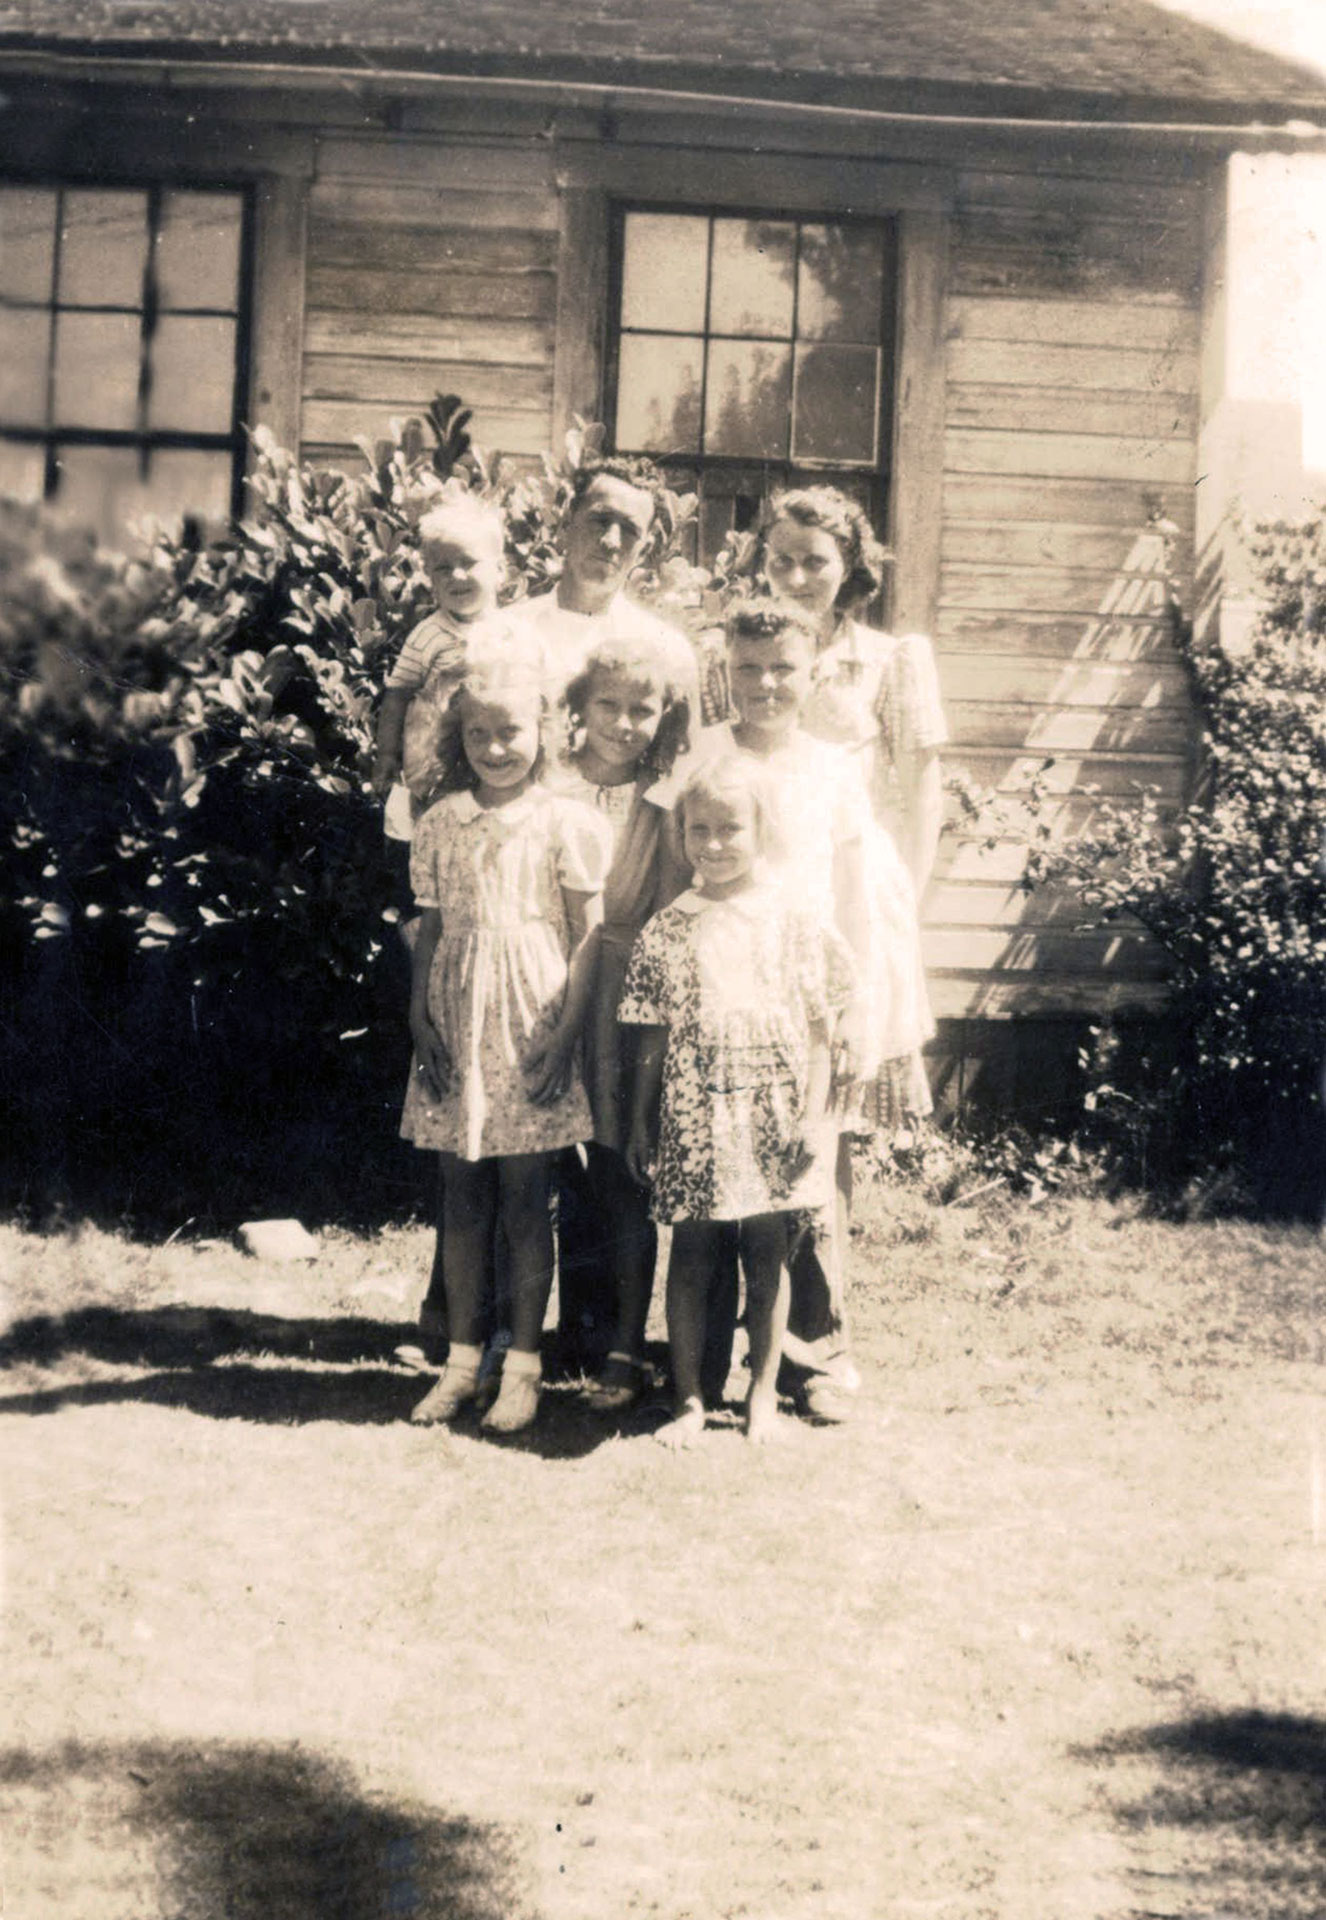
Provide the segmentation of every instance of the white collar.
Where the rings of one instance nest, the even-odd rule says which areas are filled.
[[[449,796],[450,809],[458,824],[468,824],[480,819],[494,819],[514,823],[525,817],[534,802],[536,788],[532,786],[515,800],[500,808],[481,808],[474,789],[463,789]]]
[[[779,890],[772,881],[761,879],[750,889],[724,899],[713,899],[694,887],[680,896],[671,904],[686,914],[693,915],[722,908],[726,908],[754,922],[763,919],[777,899]]]

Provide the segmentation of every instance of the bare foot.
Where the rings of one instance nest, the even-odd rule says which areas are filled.
[[[689,1398],[683,1404],[676,1417],[653,1436],[662,1445],[672,1450],[686,1449],[697,1445],[704,1435],[705,1427],[705,1412],[702,1400],[698,1398]]]
[[[778,1413],[776,1403],[748,1399],[746,1407],[745,1437],[752,1445],[763,1445],[783,1437],[785,1429]]]

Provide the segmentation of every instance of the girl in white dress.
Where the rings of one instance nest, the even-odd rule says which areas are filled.
[[[418,821],[411,851],[411,881],[422,917],[414,950],[410,1025],[416,1051],[401,1124],[403,1136],[441,1154],[443,1269],[451,1344],[446,1368],[413,1417],[421,1421],[451,1420],[478,1392],[484,1310],[483,1277],[499,1229],[506,1248],[512,1334],[497,1399],[483,1419],[492,1431],[514,1432],[529,1424],[537,1409],[541,1379],[540,1338],[554,1270],[549,1195],[555,1153],[590,1136],[593,1121],[575,1055],[592,983],[590,935],[602,916],[602,892],[611,853],[611,832],[590,807],[541,785],[542,662],[503,650],[484,658],[472,655],[447,717],[443,741],[444,793]]]
[[[922,968],[919,915],[915,909],[933,872],[942,820],[940,749],[947,739],[933,652],[925,635],[884,633],[863,625],[854,615],[880,590],[885,555],[860,507],[834,488],[816,487],[774,496],[762,529],[755,558],[771,591],[812,626],[818,639],[811,687],[800,721],[808,733],[847,749],[860,767],[877,822],[887,833],[909,873],[913,901],[883,899],[879,907],[895,934],[886,943],[899,957],[878,1070],[859,1090],[851,1132],[891,1131],[931,1109],[931,1099],[919,1049],[934,1033]]]

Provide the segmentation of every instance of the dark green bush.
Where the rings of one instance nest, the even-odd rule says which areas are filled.
[[[1323,1195],[1321,1084],[1326,1035],[1326,882],[1321,865],[1326,804],[1326,521],[1317,519],[1257,527],[1251,537],[1264,599],[1250,644],[1238,649],[1179,630],[1201,721],[1196,791],[1174,824],[1163,823],[1154,796],[1100,810],[1101,824],[1088,840],[1034,857],[1033,878],[1069,878],[1100,919],[1128,918],[1143,925],[1171,959],[1168,1006],[1159,1019],[1102,1031],[1093,1065],[1095,1110],[1145,1173],[1179,1181],[1219,1177],[1229,1189],[1293,1211],[1316,1211]]]
[[[412,1206],[420,1181],[417,1157],[394,1137],[409,1048],[404,1017],[409,967],[398,935],[400,882],[384,846],[380,810],[366,787],[376,700],[401,639],[431,604],[413,530],[441,486],[469,485],[501,501],[509,524],[510,596],[552,585],[572,467],[593,430],[577,428],[562,465],[550,459],[535,474],[512,473],[471,446],[461,403],[446,395],[392,439],[364,445],[362,473],[303,467],[260,432],[255,441],[249,516],[216,540],[158,534],[141,560],[106,553],[37,509],[0,500],[0,1080],[9,1122],[0,1146],[0,1202],[42,1216],[57,1206],[175,1225],[188,1216],[224,1221],[262,1210],[367,1220]],[[686,518],[689,502],[668,500],[656,561]]]

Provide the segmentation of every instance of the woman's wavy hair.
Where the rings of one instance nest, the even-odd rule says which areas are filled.
[[[593,648],[579,673],[570,681],[561,700],[566,713],[569,752],[575,749],[596,678],[613,673],[648,683],[659,696],[662,710],[657,729],[638,766],[638,774],[661,779],[669,774],[679,756],[690,750],[692,715],[691,686],[663,648],[645,640],[608,638]]]
[[[801,526],[825,531],[837,542],[846,572],[835,600],[835,611],[845,616],[874,597],[879,592],[893,555],[876,536],[864,511],[844,493],[828,485],[774,493],[760,516],[754,564],[762,572],[765,562],[769,532],[777,522],[788,519]]]

